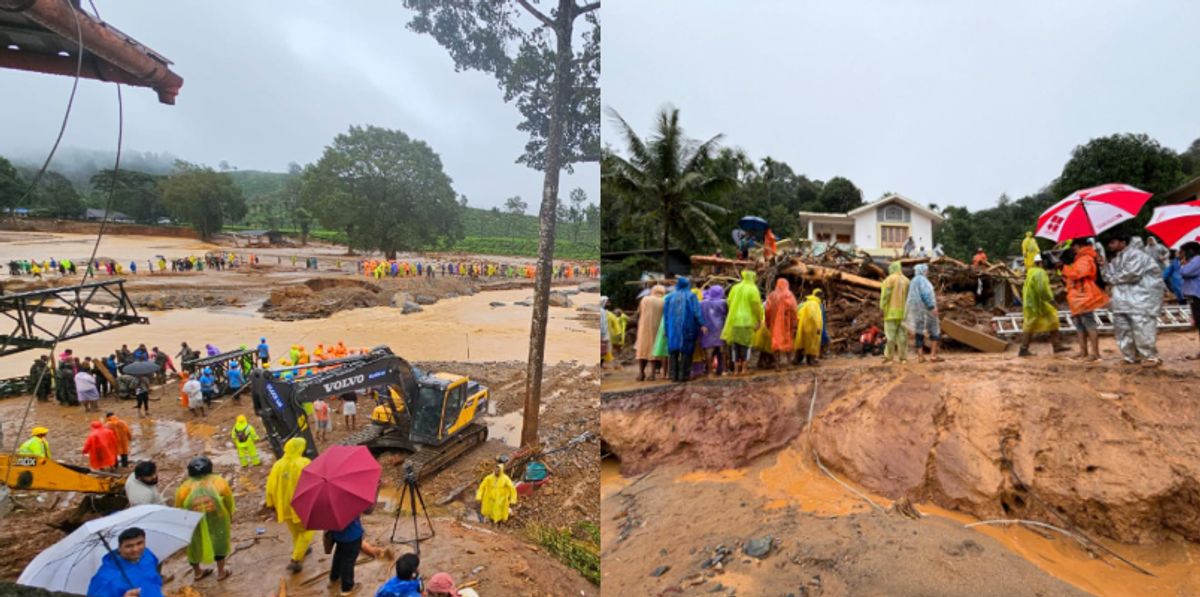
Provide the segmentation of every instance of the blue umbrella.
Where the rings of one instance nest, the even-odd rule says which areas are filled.
[[[753,232],[765,232],[769,227],[768,222],[763,218],[755,216],[744,216],[739,220],[738,225],[741,229]]]

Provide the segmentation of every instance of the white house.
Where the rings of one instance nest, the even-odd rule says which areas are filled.
[[[933,245],[933,228],[944,220],[943,216],[912,200],[897,194],[892,194],[845,213],[799,212],[800,224],[807,229],[808,237],[818,248],[832,244],[851,246],[862,249],[872,255],[891,255],[900,250],[911,235],[917,248],[924,246],[930,252]]]

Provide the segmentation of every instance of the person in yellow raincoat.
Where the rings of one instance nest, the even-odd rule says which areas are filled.
[[[746,270],[741,273],[742,280],[731,288],[727,299],[728,311],[720,337],[731,347],[734,375],[742,375],[746,373],[750,347],[755,345],[756,332],[760,333],[769,344],[769,333],[765,332],[763,302],[756,284],[756,274],[752,271]]]
[[[511,479],[505,474],[503,462],[498,462],[496,471],[486,476],[478,487],[476,494],[476,500],[480,502],[482,516],[496,523],[506,521],[509,517],[510,505],[517,503],[517,492]]]
[[[794,348],[804,359],[807,364],[816,365],[820,354],[823,326],[823,319],[821,309],[820,290],[816,289],[798,306],[797,315],[797,329]]]
[[[207,458],[202,456],[194,459],[187,466],[188,478],[180,485],[175,495],[175,507],[204,514],[195,529],[187,550],[188,562],[192,567],[195,580],[199,580],[211,573],[211,570],[202,570],[201,565],[216,562],[218,580],[225,580],[232,572],[225,567],[225,558],[232,552],[231,533],[231,520],[235,510],[234,496],[228,483],[221,477],[212,473],[212,462]]]
[[[241,467],[256,466],[260,464],[255,443],[260,439],[254,427],[250,425],[244,415],[238,415],[236,422],[231,432],[231,436],[236,446]]]
[[[898,261],[893,261],[888,268],[889,274],[882,283],[881,287],[880,308],[883,313],[884,329],[887,340],[883,359],[884,363],[890,363],[895,356],[902,363],[906,361],[907,353],[907,332],[903,325],[906,315],[906,305],[909,283],[909,279],[902,273],[902,264]]]
[[[274,463],[267,479],[265,502],[266,508],[273,508],[277,517],[277,521],[285,524],[292,538],[292,546],[291,561],[286,569],[294,573],[302,570],[302,562],[309,551],[309,546],[313,537],[313,531],[307,530],[291,505],[292,499],[302,471],[311,461],[303,455],[307,440],[297,437],[288,440],[284,446],[284,456]]]
[[[48,459],[52,459],[50,447],[46,439],[49,429],[38,425],[31,430],[31,436],[28,440],[21,444],[18,450],[18,454],[35,456]]]
[[[1062,352],[1070,349],[1061,343],[1058,312],[1047,273],[1042,266],[1042,258],[1039,254],[1034,256],[1031,267],[1027,271],[1022,293],[1022,312],[1023,318],[1022,341],[1018,355],[1024,357],[1033,355],[1029,349],[1033,336],[1039,333],[1050,333],[1054,353]]]
[[[1028,270],[1034,267],[1034,257],[1039,255],[1040,251],[1036,239],[1032,236],[1032,232],[1026,230],[1024,239],[1022,240],[1021,247],[1024,263],[1024,267]]]

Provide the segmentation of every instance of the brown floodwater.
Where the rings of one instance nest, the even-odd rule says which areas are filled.
[[[978,526],[973,529],[990,537],[1051,575],[1084,590],[1102,597],[1126,597],[1191,594],[1200,583],[1200,546],[1183,541],[1146,545],[1127,545],[1101,539],[1102,544],[1153,573],[1154,577],[1144,575],[1111,557],[1095,559],[1072,539],[1055,534],[1048,537],[1018,525]],[[680,485],[702,483],[737,484],[761,496],[764,511],[787,507],[821,516],[840,516],[871,509],[865,502],[826,476],[815,466],[806,448],[790,447],[750,467],[717,471],[693,471],[678,475],[673,481]],[[621,475],[618,462],[606,459],[601,466],[601,496],[606,500],[633,481]],[[917,509],[928,516],[938,516],[964,524],[979,522],[974,517],[928,504],[917,504]],[[881,507],[888,508],[892,501],[870,493],[851,483],[852,487],[866,494]],[[723,579],[726,585],[737,586],[738,578]]]
[[[244,344],[253,348],[264,335],[275,353],[280,354],[292,344],[303,344],[311,349],[316,343],[335,344],[340,340],[353,347],[372,347],[386,343],[397,354],[413,361],[526,361],[532,308],[512,305],[531,296],[531,288],[483,292],[471,296],[445,299],[424,308],[424,312],[407,315],[392,307],[374,307],[339,312],[327,318],[285,322],[264,319],[256,311],[258,302],[243,306],[144,312],[151,324],[129,326],[63,343],[59,349],[71,348],[79,357],[107,355],[124,343],[132,349],[141,343],[175,354],[184,340],[197,350],[210,343],[225,351]],[[569,361],[594,362],[599,332],[575,319],[575,308],[551,308],[545,354],[547,363]],[[33,352],[0,358],[0,378],[27,375]],[[38,322],[48,329],[57,329],[62,320],[43,314]],[[587,304],[599,301],[599,295],[581,294],[574,297],[577,304]],[[505,302],[503,307],[489,307],[490,302]]]

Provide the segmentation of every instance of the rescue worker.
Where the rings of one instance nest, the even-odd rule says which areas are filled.
[[[84,443],[82,453],[88,456],[90,469],[102,471],[108,471],[114,469],[117,461],[117,441],[113,432],[105,427],[99,420],[90,422],[91,430]]]
[[[982,247],[978,247],[976,252],[972,260],[971,265],[975,267],[987,267],[988,263],[988,259],[986,253]]]
[[[300,347],[299,345],[293,344],[290,348],[289,353],[290,365],[295,365],[299,364]]]
[[[36,426],[31,431],[31,437],[23,443],[21,445],[18,450],[18,454],[31,455],[48,459],[52,459],[51,450],[46,437],[48,434],[48,429],[41,426]]]
[[[216,380],[210,367],[205,367],[202,372],[199,378],[199,382],[201,386],[202,396],[203,402],[205,406],[210,406],[213,399],[216,395]]]
[[[160,562],[156,556],[146,545],[146,532],[139,527],[128,527],[117,536],[117,549],[104,555],[98,568],[89,581],[86,594],[93,597],[162,597],[164,594],[162,589],[163,579],[159,571]]]
[[[1111,237],[1107,244],[1108,251],[1115,255],[1111,261],[1102,264],[1102,275],[1111,293],[1110,310],[1112,314],[1118,346],[1127,364],[1141,363],[1149,368],[1162,365],[1156,347],[1157,319],[1161,309],[1165,287],[1161,278],[1161,268],[1152,256],[1145,250],[1141,239],[1119,231]]]
[[[1034,256],[1027,273],[1022,293],[1023,325],[1022,343],[1018,355],[1022,357],[1032,356],[1029,346],[1034,335],[1040,333],[1050,333],[1054,353],[1070,350],[1061,344],[1058,313],[1048,276],[1042,266],[1042,256],[1039,254]]]
[[[498,461],[495,471],[486,476],[478,487],[476,494],[476,500],[480,502],[482,516],[496,523],[505,521],[509,518],[510,510],[510,505],[517,503],[517,494],[513,481],[504,473],[504,462],[506,458],[502,456]]]
[[[255,443],[260,439],[254,427],[249,424],[245,415],[238,415],[231,432],[231,436],[237,449],[240,465],[244,468],[251,466],[258,466],[260,462]]]
[[[1021,248],[1024,261],[1024,265],[1027,270],[1033,266],[1034,258],[1039,255],[1040,251],[1036,239],[1032,236],[1032,232],[1026,230],[1025,237],[1021,244]]]
[[[53,374],[50,370],[50,360],[48,355],[41,355],[41,357],[35,360],[29,371],[28,386],[28,391],[35,394],[38,401],[46,402],[51,389],[51,378]]]
[[[752,271],[747,270],[742,272],[742,280],[731,288],[727,300],[728,312],[720,338],[729,345],[732,353],[731,357],[734,375],[746,375],[750,347],[753,343],[753,338],[756,331],[763,326],[764,316],[763,304],[760,293],[756,285],[756,274]]]
[[[1066,298],[1076,330],[1080,346],[1079,353],[1071,358],[1078,360],[1097,361],[1101,359],[1098,344],[1098,322],[1094,312],[1108,304],[1108,296],[1097,286],[1096,279],[1099,270],[1097,253],[1091,242],[1080,244],[1065,253],[1061,274],[1066,286]]]
[[[116,442],[117,454],[119,461],[119,467],[129,467],[129,459],[130,445],[132,436],[130,427],[127,423],[118,417],[112,412],[107,412],[105,416],[105,425],[114,435]]]
[[[166,505],[165,499],[156,487],[158,482],[157,469],[155,463],[151,461],[141,461],[135,465],[133,473],[127,477],[124,485],[127,498],[131,506],[146,504],[157,505]]]
[[[805,362],[810,365],[816,365],[820,354],[823,325],[820,294],[820,289],[815,289],[803,302],[797,309],[797,327],[794,342],[794,348]]]
[[[689,380],[693,353],[698,337],[706,331],[700,311],[699,300],[691,290],[690,281],[681,275],[677,280],[675,291],[664,299],[664,321],[670,376],[674,382],[684,382]]]
[[[301,571],[304,558],[309,553],[313,532],[305,528],[300,518],[291,505],[292,499],[302,471],[311,461],[303,455],[306,448],[306,440],[295,436],[284,444],[284,456],[274,463],[267,479],[265,498],[265,507],[274,509],[278,521],[286,525],[292,538],[291,560],[286,569],[294,573]]]
[[[797,335],[797,303],[791,291],[788,280],[784,278],[777,278],[775,288],[768,296],[765,307],[766,324],[770,332],[770,352],[776,355],[775,362],[776,370],[785,364],[790,366]]]
[[[237,393],[245,383],[243,376],[243,372],[242,368],[238,366],[236,362],[230,362],[228,368],[226,376],[228,384],[229,394],[237,396]]]
[[[381,426],[390,426],[394,420],[390,409],[386,405],[380,404],[375,406],[370,416],[371,423]]]
[[[925,362],[923,349],[927,335],[930,342],[930,362],[938,362],[942,360],[938,355],[940,340],[940,325],[935,292],[933,286],[927,277],[928,264],[919,264],[914,267],[914,276],[910,282],[906,304],[906,324],[914,334],[918,362]]]
[[[267,367],[270,362],[270,349],[265,337],[261,337],[259,345],[257,347],[257,355],[260,363],[263,367]]]
[[[175,493],[175,507],[203,514],[193,533],[192,539],[187,550],[187,557],[196,581],[210,574],[212,570],[202,570],[201,565],[216,562],[217,580],[225,580],[232,572],[225,567],[225,558],[232,552],[231,535],[231,520],[235,510],[234,496],[227,482],[221,477],[214,474],[211,460],[202,456],[193,459],[187,466],[187,478]]]
[[[906,362],[907,350],[906,330],[903,324],[906,314],[906,305],[909,281],[902,271],[902,264],[898,261],[893,261],[888,268],[889,274],[882,283],[879,307],[883,313],[884,329],[886,340],[883,362],[890,363],[896,357],[900,363]]]
[[[656,379],[661,363],[653,355],[654,344],[662,318],[665,289],[662,285],[655,285],[647,296],[643,297],[639,303],[636,345],[636,355],[639,365],[638,381],[644,381],[647,363],[653,362],[650,380]]]

